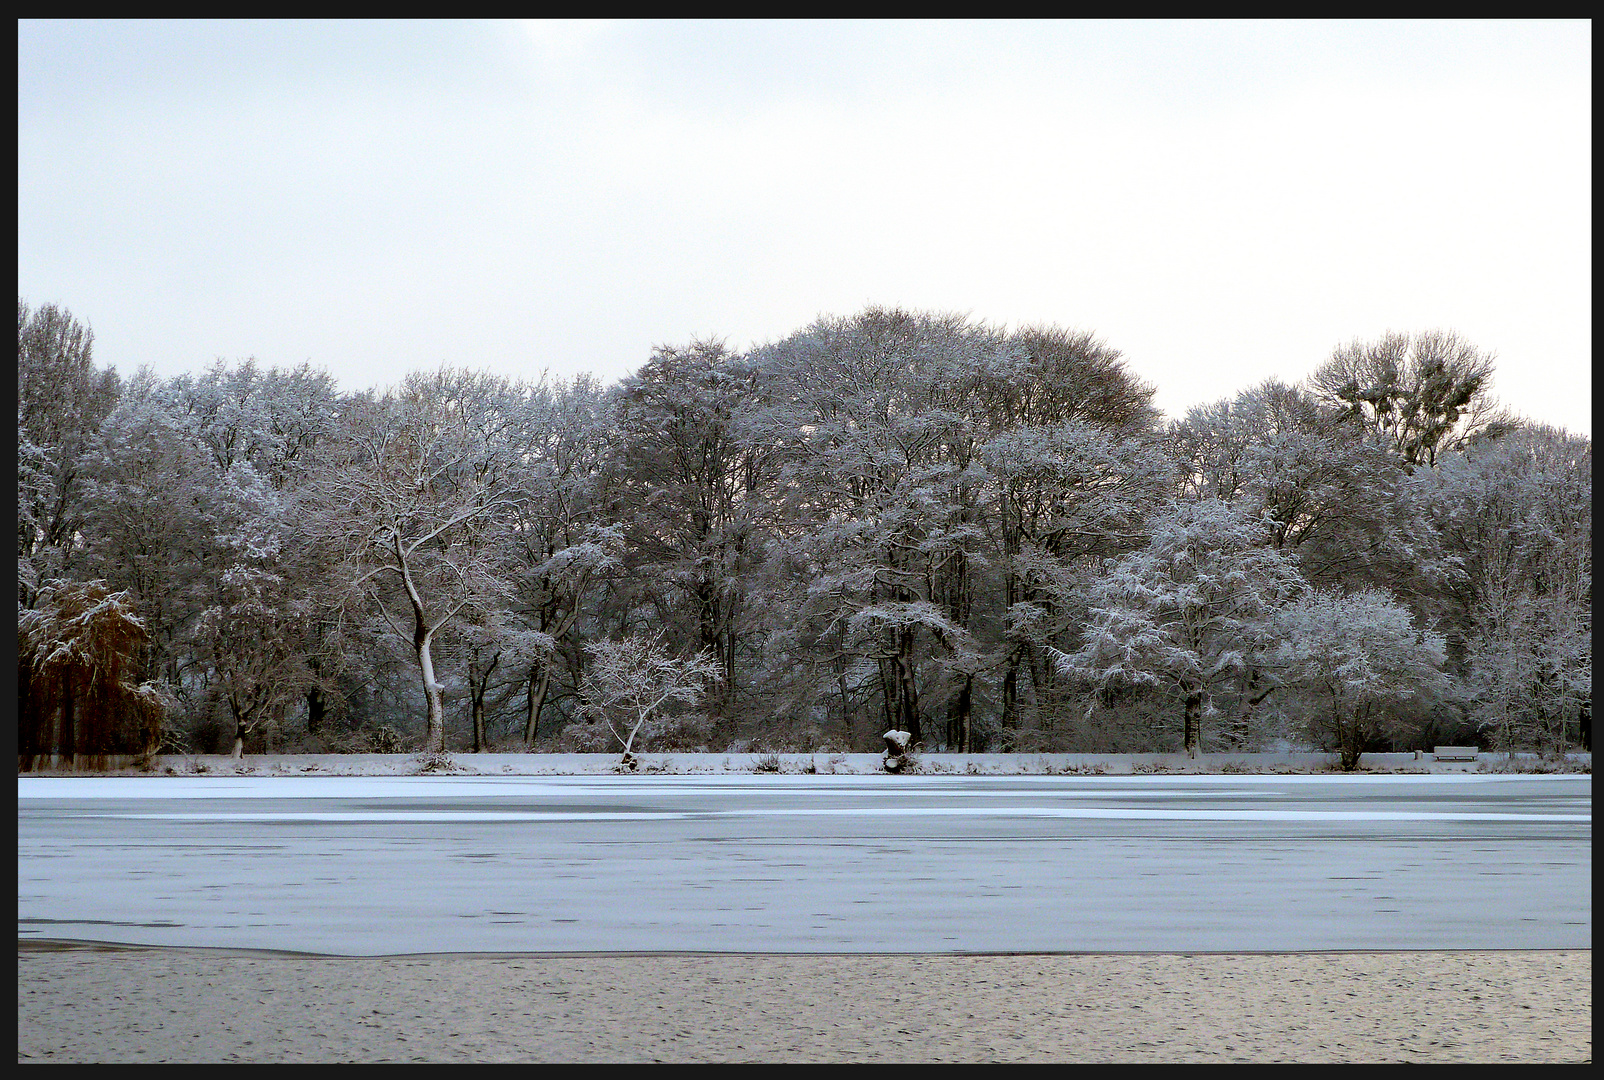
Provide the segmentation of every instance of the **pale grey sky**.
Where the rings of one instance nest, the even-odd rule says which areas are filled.
[[[1065,22],[95,23],[19,22],[19,295],[31,303],[60,302],[94,327],[98,362],[170,375],[248,356],[279,367],[310,360],[353,390],[447,363],[526,377],[591,372],[611,382],[644,363],[654,345],[714,334],[739,349],[872,303],[963,312],[998,325],[1046,322],[1092,331],[1123,354],[1172,416],[1270,377],[1300,380],[1338,344],[1395,330],[1453,329],[1499,356],[1496,395],[1528,417],[1591,433],[1591,48],[1588,22]]]

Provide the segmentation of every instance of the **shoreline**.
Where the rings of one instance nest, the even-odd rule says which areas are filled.
[[[522,960],[681,958],[927,957],[988,958],[1027,957],[1148,957],[1152,956],[1205,957],[1391,956],[1419,954],[1527,955],[1585,953],[1591,950],[1556,947],[1523,949],[1423,948],[1241,949],[1027,951],[879,952],[823,951],[795,952],[755,952],[735,950],[631,950],[574,952],[552,951],[450,951],[368,954],[340,954],[293,950],[226,946],[164,945],[68,938],[18,938],[17,953],[116,953],[137,952],[321,960],[434,960],[439,959]]]
[[[452,752],[443,761],[418,754],[262,754],[235,759],[226,755],[158,755],[142,767],[123,762],[93,763],[74,769],[55,767],[19,769],[19,778],[95,776],[395,776],[418,775],[526,776],[667,775],[885,775],[880,753],[818,753],[692,752],[638,753],[634,770],[623,770],[619,753],[596,754]],[[1206,753],[1193,758],[1181,752],[1142,754],[1047,753],[1034,752],[978,754],[934,752],[917,754],[901,774],[914,776],[1011,775],[1084,776],[1268,774],[1272,775],[1591,774],[1591,753],[1575,751],[1559,761],[1521,753],[1481,752],[1472,760],[1436,760],[1431,753],[1366,753],[1353,772],[1342,773],[1335,753]]]
[[[19,942],[18,1061],[124,1062],[525,1061],[821,1062],[1234,1061],[1582,1062],[1591,1060],[1591,950],[1268,953],[887,954],[440,954],[358,957],[90,944]]]

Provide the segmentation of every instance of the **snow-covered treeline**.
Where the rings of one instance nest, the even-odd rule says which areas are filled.
[[[1006,331],[959,316],[877,309],[818,322],[743,354],[712,340],[659,349],[622,383],[516,381],[464,369],[413,373],[388,392],[343,392],[321,371],[223,363],[170,381],[97,368],[90,331],[67,311],[18,303],[18,614],[23,693],[42,694],[78,611],[103,610],[120,619],[119,700],[161,703],[163,739],[173,750],[614,749],[626,730],[636,749],[875,749],[893,726],[928,748],[1111,751],[1258,749],[1284,742],[1357,753],[1451,741],[1543,750],[1585,741],[1590,700],[1590,440],[1503,415],[1490,394],[1491,358],[1451,334],[1398,335],[1339,347],[1298,386],[1270,381],[1168,421],[1114,350],[1090,335],[1047,326]]]

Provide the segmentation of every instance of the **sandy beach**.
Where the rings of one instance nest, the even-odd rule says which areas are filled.
[[[19,942],[18,1059],[31,1062],[1214,1062],[1582,1062],[1591,1060],[1591,953],[1579,951],[1240,954],[920,955],[636,955],[336,957]]]

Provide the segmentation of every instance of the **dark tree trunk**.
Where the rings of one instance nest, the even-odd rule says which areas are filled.
[[[1186,753],[1195,758],[1199,753],[1202,696],[1200,692],[1192,691],[1187,694],[1185,701],[1183,746]]]
[[[965,675],[960,688],[949,703],[949,717],[947,727],[947,745],[962,753],[972,752],[971,738],[972,691],[973,675]]]
[[[895,662],[898,684],[899,728],[909,732],[911,736],[910,744],[917,746],[922,740],[917,687],[914,668],[911,657],[913,636],[910,632],[899,635],[900,650]]]
[[[1036,721],[1038,726],[1043,725],[1045,713],[1050,709],[1050,702],[1045,698],[1046,680],[1044,669],[1046,666],[1044,649],[1032,648],[1027,651],[1028,670],[1031,676],[1035,707]]]
[[[32,679],[30,666],[25,660],[18,665],[18,747],[19,755],[32,755],[39,752],[38,747],[45,742],[41,737],[40,726],[34,711],[35,703],[31,693]]]
[[[1010,657],[1002,684],[1002,694],[1003,698],[1001,722],[1004,729],[1017,729],[1019,725],[1018,684],[1018,674],[1023,659],[1017,649]]]
[[[538,663],[531,671],[528,686],[527,708],[524,741],[526,749],[532,749],[538,736],[539,721],[544,702],[548,694],[551,675],[548,666]]]
[[[1002,683],[1002,701],[1001,724],[1004,729],[1013,730],[1019,728],[1018,675],[1025,656],[1022,643],[1015,642],[1006,660],[1006,670]],[[1004,612],[1010,611],[1020,598],[1021,589],[1017,574],[1011,568],[1005,581]],[[1010,559],[1017,552],[1017,542],[1010,537],[1005,543],[1005,548]],[[1006,529],[1009,500],[1005,499],[1003,514]]]
[[[899,689],[892,662],[886,659],[879,659],[878,664],[881,681],[884,730],[896,729],[899,714],[898,703]]]
[[[326,701],[320,689],[314,687],[307,693],[307,729],[309,734],[316,734],[321,728],[326,717]]]
[[[833,664],[837,680],[841,710],[841,720],[846,749],[849,751],[853,748],[854,736],[850,695],[845,677],[847,668],[845,657],[838,651],[834,657]]]
[[[1346,720],[1337,710],[1336,721],[1338,734],[1339,766],[1343,772],[1355,771],[1365,743],[1363,732],[1364,722],[1363,709],[1357,710],[1351,721]]]
[[[70,757],[77,753],[77,744],[74,713],[75,689],[70,678],[63,678],[61,700],[60,752]]]
[[[698,600],[699,632],[702,652],[709,654],[720,662],[724,678],[720,685],[720,694],[727,694],[733,682],[734,643],[732,634],[726,634],[728,618],[723,606],[716,581],[703,580],[697,583],[696,592]]]
[[[1339,739],[1339,766],[1343,772],[1355,771],[1363,751],[1363,740],[1355,728],[1348,725],[1343,725]]]
[[[1368,706],[1360,705],[1351,716],[1344,715],[1340,700],[1334,692],[1331,696],[1332,714],[1339,752],[1339,767],[1345,772],[1355,770],[1367,742]]]
[[[1254,710],[1275,691],[1274,683],[1265,688],[1259,672],[1256,668],[1250,672],[1241,700],[1241,709],[1224,733],[1231,748],[1240,751],[1252,749],[1252,719]]]
[[[477,662],[469,662],[469,681],[472,737],[473,741],[472,752],[482,752],[488,748],[485,727],[485,702],[490,678],[500,659],[499,652],[481,672]]]

